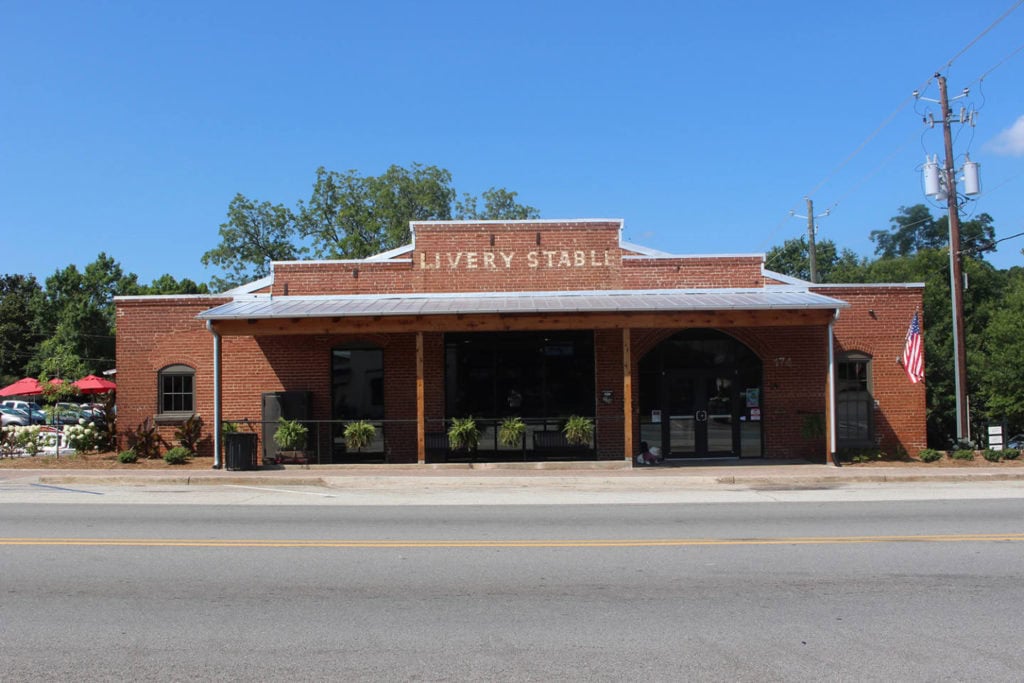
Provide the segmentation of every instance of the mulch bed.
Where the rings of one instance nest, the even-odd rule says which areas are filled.
[[[134,463],[120,463],[117,459],[117,453],[108,452],[104,453],[72,454],[58,456],[48,455],[39,455],[31,457],[8,457],[0,458],[0,469],[87,469],[126,470],[153,469],[175,471],[186,469],[212,469],[213,457],[197,457],[182,465],[168,465],[162,458],[152,459],[141,459]]]

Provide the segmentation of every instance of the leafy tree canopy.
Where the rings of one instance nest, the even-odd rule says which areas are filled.
[[[291,211],[282,205],[274,205],[249,199],[241,194],[237,194],[230,203],[228,209],[228,220],[220,226],[221,244],[202,255],[201,262],[207,266],[216,266],[224,271],[224,277],[216,276],[211,279],[211,284],[215,290],[220,291],[269,274],[271,262],[277,260],[293,260],[305,253],[305,249],[296,246],[293,242],[296,232],[295,217]]]
[[[201,257],[204,264],[221,268],[225,276],[213,277],[212,288],[219,290],[267,275],[272,261],[295,259],[307,253],[326,259],[354,259],[363,258],[407,244],[411,239],[409,223],[415,221],[462,219],[473,220],[514,220],[540,217],[538,209],[518,202],[518,193],[491,186],[480,198],[464,193],[460,201],[453,186],[451,173],[445,169],[413,163],[409,168],[393,165],[379,176],[364,175],[354,170],[339,172],[318,167],[310,198],[297,202],[294,210],[237,195],[229,207],[228,220],[220,229],[221,243]]]
[[[845,247],[840,252],[832,240],[823,240],[816,243],[816,256],[819,282],[849,281],[850,273],[862,267],[867,262]],[[765,263],[768,269],[793,277],[810,281],[810,269],[809,246],[807,238],[803,236],[785,241],[783,245],[774,247],[766,254]]]
[[[876,255],[884,259],[910,256],[924,249],[940,249],[948,246],[949,236],[949,225],[947,215],[935,220],[927,206],[922,203],[909,207],[900,207],[900,213],[891,219],[892,226],[887,230],[875,230],[870,233],[870,238],[876,245]],[[960,222],[960,250],[967,253],[979,253],[991,249],[994,244],[994,230],[992,217],[983,212],[976,219]]]
[[[981,394],[989,413],[997,420],[1003,418],[1019,428],[1024,425],[1024,352],[1024,337],[1021,333],[1021,322],[1024,318],[1024,270],[1016,267],[1007,274],[1007,285],[1001,298],[1001,304],[993,310],[985,330],[981,346],[977,353],[971,356],[972,366],[978,370],[981,378]]]
[[[0,338],[3,342],[0,346],[0,379],[6,384],[21,378],[24,374],[25,364],[34,354],[42,338],[41,317],[44,307],[44,292],[37,280],[31,275],[12,274],[0,276]]]
[[[328,171],[322,167],[317,169],[317,177],[309,202],[299,202],[298,219],[299,233],[312,241],[313,251],[317,257],[330,259],[363,258],[407,243],[410,239],[409,221],[446,220],[451,218],[451,206],[455,196],[449,171],[436,167],[413,164],[410,170],[393,164],[380,176],[362,176],[353,170],[343,173]]]
[[[196,294],[210,294],[209,286],[205,283],[198,284],[188,278],[184,278],[179,281],[169,274],[164,274],[152,282],[149,286],[145,287],[143,293],[151,295]]]
[[[477,210],[478,198],[465,192],[462,199],[455,203],[455,217],[460,220],[524,220],[540,218],[540,213],[536,208],[518,203],[517,198],[518,192],[510,192],[504,189],[492,187],[482,193],[483,205],[481,210]]]

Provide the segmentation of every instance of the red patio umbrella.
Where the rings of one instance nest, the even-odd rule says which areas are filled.
[[[94,375],[89,375],[72,383],[82,394],[88,394],[107,393],[116,389],[116,383]]]
[[[43,393],[42,387],[36,378],[26,377],[12,384],[0,389],[0,397],[39,395]]]

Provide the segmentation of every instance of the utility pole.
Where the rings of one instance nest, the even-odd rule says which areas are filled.
[[[814,219],[826,217],[830,214],[830,209],[817,216],[814,216],[813,207],[813,200],[808,197],[804,197],[807,203],[807,216],[800,216],[791,211],[790,214],[795,217],[807,219],[808,240],[809,256],[810,280],[813,284],[818,282],[817,269],[816,244],[815,240],[816,234],[816,229]]]
[[[950,279],[954,357],[954,374],[956,413],[956,435],[958,441],[970,440],[970,430],[963,300],[964,282],[961,263],[961,246],[959,212],[959,199],[951,133],[952,113],[950,109],[946,78],[936,72],[940,97],[938,101],[920,97],[918,92],[913,92],[916,98],[938,103],[941,111],[941,122],[943,133],[945,160],[940,174],[937,159],[926,158],[924,169],[925,194],[937,200],[945,200],[948,208]],[[978,164],[970,161],[969,155],[964,165],[965,196],[969,197],[980,193],[980,183],[978,177]],[[958,122],[974,125],[975,113],[968,113],[962,106]],[[934,117],[930,115],[923,120],[934,127],[935,123]],[[969,91],[965,88],[963,93],[952,99],[959,99],[968,95]]]
[[[963,277],[961,267],[961,253],[958,196],[956,186],[950,119],[951,112],[949,108],[946,78],[937,74],[939,90],[945,153],[944,172],[946,181],[949,233],[949,248],[952,307],[952,326],[954,350],[956,411],[957,415],[957,441],[970,440],[970,430],[967,391],[967,381],[963,302]]]

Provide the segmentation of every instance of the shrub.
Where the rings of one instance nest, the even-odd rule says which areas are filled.
[[[194,414],[185,420],[175,432],[175,438],[181,446],[185,448],[191,453],[196,453],[201,436],[202,420],[199,415]]]
[[[926,448],[918,452],[918,458],[923,462],[928,463],[935,462],[943,458],[943,452],[934,449]]]
[[[39,425],[25,426],[12,426],[6,427],[10,432],[15,449],[19,449],[31,456],[37,455],[42,448],[40,437],[41,429]]]
[[[191,458],[192,454],[186,447],[178,446],[167,451],[163,457],[164,461],[169,465],[181,465],[186,463]]]
[[[974,451],[965,449],[958,449],[952,452],[951,457],[956,460],[972,461],[975,457]]]
[[[1003,458],[1004,455],[1002,451],[998,451],[990,449],[987,449],[982,452],[982,454],[985,460],[991,462],[1000,462]]]
[[[128,464],[137,462],[138,458],[138,454],[133,450],[127,450],[119,453],[117,457],[118,462],[124,464]]]
[[[78,425],[71,425],[65,428],[64,432],[65,440],[69,446],[79,452],[85,452],[98,449],[99,444],[104,436],[101,429],[93,424],[80,422]]]
[[[1020,450],[1016,449],[1005,449],[1003,452],[1003,456],[1005,460],[1016,460],[1020,454]]]
[[[851,462],[856,463],[863,463],[886,460],[888,457],[884,451],[876,448],[870,448],[866,449],[856,450],[846,452]]]
[[[128,439],[130,447],[141,457],[152,459],[159,457],[159,450],[161,445],[167,444],[157,431],[150,418],[146,418],[143,423],[138,426]]]

